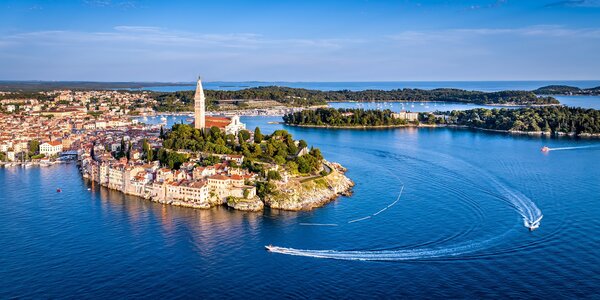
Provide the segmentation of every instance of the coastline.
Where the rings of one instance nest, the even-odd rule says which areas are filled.
[[[352,129],[357,130],[382,129],[405,128],[447,128],[468,129],[506,134],[523,135],[538,136],[561,137],[595,138],[600,138],[600,133],[593,134],[589,133],[584,133],[576,134],[575,132],[565,133],[561,132],[555,133],[543,131],[525,131],[503,130],[491,129],[464,125],[446,124],[413,124],[393,125],[371,126],[340,126],[318,125],[302,125],[281,123],[286,126],[312,128],[335,129]]]
[[[354,129],[358,130],[373,129],[388,129],[393,128],[426,127],[439,127],[439,125],[419,124],[420,125],[414,124],[408,124],[388,125],[384,125],[370,126],[366,125],[362,126],[344,126],[322,125],[289,124],[282,122],[280,123],[286,126],[299,127],[312,128],[335,129]]]
[[[283,116],[288,113],[298,111],[315,109],[329,107],[329,105],[316,105],[312,106],[282,106],[266,108],[255,108],[207,111],[207,115],[212,116],[231,116],[231,115],[259,117],[262,116],[268,117]],[[541,107],[564,106],[562,103],[554,104],[520,104],[512,103],[496,104],[492,103],[488,104],[484,103],[482,104],[471,102],[439,101],[429,101],[425,100],[413,101],[387,100],[389,101],[327,101],[327,103],[381,103],[385,102],[404,103],[416,102],[433,103],[453,103],[469,105],[481,105],[500,108],[509,107],[516,107],[520,108],[533,107]],[[157,117],[158,116],[182,116],[193,117],[193,111],[180,111],[178,112],[154,112],[153,114],[139,115],[129,115],[130,118]]]
[[[355,183],[344,175],[346,169],[337,163],[328,162],[324,162],[324,165],[331,169],[330,173],[324,176],[320,176],[307,181],[293,181],[277,184],[277,189],[275,193],[266,196],[264,200],[265,206],[269,206],[272,209],[276,209],[292,211],[310,210],[321,207],[331,202],[336,200],[341,196],[352,196],[352,189]]]
[[[265,199],[261,199],[256,196],[251,199],[244,199],[232,197],[224,201],[216,200],[211,198],[204,202],[186,201],[187,200],[154,197],[151,192],[137,193],[131,192],[127,189],[123,190],[109,183],[101,183],[85,172],[82,167],[79,171],[82,177],[93,184],[96,183],[103,187],[128,195],[137,197],[157,203],[176,206],[198,209],[208,209],[218,206],[224,206],[236,210],[257,212],[261,211],[267,206],[273,209],[278,209],[291,211],[308,210],[324,206],[324,205],[337,199],[341,196],[350,196],[354,182],[344,175],[346,169],[337,163],[324,161],[323,164],[332,171],[324,176],[318,176],[305,181],[301,180],[294,180],[276,183],[277,189],[275,193],[271,195],[267,195]]]

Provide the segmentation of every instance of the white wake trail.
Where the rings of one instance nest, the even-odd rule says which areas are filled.
[[[596,145],[590,145],[586,146],[580,146],[566,147],[548,148],[548,151],[553,151],[570,150],[582,149],[595,148],[600,147],[600,146]]]
[[[393,261],[422,260],[453,257],[460,256],[482,250],[492,246],[494,242],[504,237],[509,231],[503,234],[480,242],[474,242],[447,247],[433,248],[402,249],[396,250],[311,250],[290,248],[274,246],[267,246],[267,250],[271,252],[289,255],[345,260],[380,261]],[[518,191],[508,188],[492,175],[475,166],[463,161],[461,161],[465,164],[473,171],[480,175],[479,179],[486,180],[495,190],[501,194],[503,202],[507,203],[525,219],[530,222],[535,222],[540,220],[542,215],[540,210],[533,201]],[[349,221],[348,223],[356,222],[368,219],[379,214],[397,203],[400,199],[404,186],[403,185],[397,199],[386,207],[375,213],[362,218]],[[446,155],[450,159],[456,159]]]
[[[347,223],[353,223],[358,222],[369,219],[372,217],[376,216],[391,207],[395,205],[400,199],[402,195],[404,189],[404,185],[402,185],[401,189],[397,198],[397,199],[382,209],[368,216],[348,221]]]
[[[298,256],[317,258],[344,260],[373,261],[399,261],[422,260],[463,256],[463,255],[473,253],[492,246],[494,242],[503,238],[510,230],[501,235],[481,242],[459,245],[451,247],[435,248],[410,249],[398,250],[347,250],[343,251],[335,250],[310,250],[290,248],[274,246],[267,246],[268,251],[275,253]]]

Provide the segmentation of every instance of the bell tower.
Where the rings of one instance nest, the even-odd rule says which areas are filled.
[[[205,129],[205,98],[203,90],[202,83],[200,77],[198,77],[195,93],[194,100],[194,127],[197,129]]]

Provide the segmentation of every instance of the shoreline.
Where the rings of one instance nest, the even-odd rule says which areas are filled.
[[[282,210],[291,211],[310,210],[321,207],[337,199],[342,196],[351,196],[354,182],[344,175],[346,169],[337,163],[324,161],[323,163],[333,171],[329,174],[311,179],[301,184],[290,192],[290,185],[299,181],[282,182],[276,183],[279,191],[277,195],[268,195],[264,200],[257,197],[250,199],[229,199],[225,201],[215,201],[211,198],[206,202],[196,202],[177,199],[160,199],[147,192],[139,194],[120,189],[110,184],[101,183],[80,168],[78,171],[84,180],[92,185],[97,184],[101,187],[130,196],[134,196],[146,200],[157,203],[182,207],[198,209],[210,209],[217,206],[222,206],[240,211],[262,212],[265,207]],[[272,201],[273,197],[285,195],[285,200],[282,206],[282,202]],[[326,186],[319,186],[319,180],[326,181]],[[308,192],[304,186],[310,185],[311,189]]]
[[[473,130],[484,131],[507,134],[520,135],[538,136],[561,137],[591,138],[600,138],[600,133],[596,133],[592,134],[588,133],[583,133],[577,134],[573,132],[565,133],[560,132],[556,133],[541,131],[516,131],[492,129],[477,127],[473,127],[465,125],[445,124],[421,124],[417,125],[415,124],[393,125],[369,126],[340,126],[318,125],[303,125],[280,123],[286,126],[310,128],[337,129],[352,129],[356,130],[383,129],[408,128],[446,128],[469,129]]]
[[[471,105],[487,106],[500,108],[513,107],[517,108],[540,107],[565,106],[561,103],[555,104],[526,104],[506,103],[502,104],[498,103],[482,104],[471,102],[441,101],[436,101],[420,100],[416,101],[400,100],[384,100],[379,101],[327,101],[328,105],[298,106],[282,106],[266,108],[257,108],[239,109],[215,111],[207,111],[207,115],[212,116],[230,116],[228,115],[270,117],[283,116],[288,113],[298,111],[330,107],[328,103],[385,103],[383,102],[404,103],[420,102],[423,103],[445,103]],[[181,111],[179,112],[154,112],[153,114],[139,115],[129,115],[130,118],[138,118],[164,116],[182,116],[193,117],[194,111]],[[436,110],[439,111],[448,111],[446,110]]]
[[[345,175],[346,169],[338,163],[332,162],[323,162],[332,171],[327,175],[314,178],[308,181],[292,181],[285,183],[277,183],[277,192],[266,196],[263,203],[271,209],[276,209],[288,211],[306,211],[322,207],[338,199],[342,196],[348,197],[352,195],[352,190],[355,184],[352,180]]]

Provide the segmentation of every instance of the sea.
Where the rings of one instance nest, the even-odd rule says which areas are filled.
[[[259,126],[265,134],[281,128],[321,149],[325,157],[348,168],[347,176],[355,182],[354,195],[341,197],[323,207],[309,211],[293,212],[267,209],[263,212],[240,212],[223,207],[201,210],[162,205],[107,189],[82,179],[74,163],[41,168],[0,168],[0,298],[196,298],[209,299],[360,298],[600,298],[600,140],[590,139],[538,137],[449,128],[407,128],[370,130],[298,128],[279,124],[280,117],[241,117],[249,130]],[[524,226],[524,221],[541,218],[540,227],[532,232]],[[169,125],[184,121],[186,116],[168,116]],[[574,104],[583,103],[595,103],[595,99],[573,98]],[[540,152],[542,146],[549,146],[550,152]],[[276,247],[272,253],[264,248],[270,245]],[[161,122],[157,117],[147,122]]]
[[[219,90],[239,90],[249,88],[265,86],[275,86],[332,91],[344,90],[357,91],[373,89],[374,90],[389,90],[407,88],[429,89],[442,88],[451,88],[482,91],[489,92],[505,90],[534,90],[541,87],[551,85],[567,85],[582,88],[590,88],[600,86],[600,80],[582,80],[578,81],[572,80],[553,81],[549,80],[539,80],[537,81],[395,81],[373,82],[311,82],[255,81],[233,82],[211,81],[203,81],[203,87],[206,89]],[[148,90],[162,92],[170,92],[196,89],[195,83],[190,82],[190,85],[175,85],[153,86],[144,87],[130,90]]]

